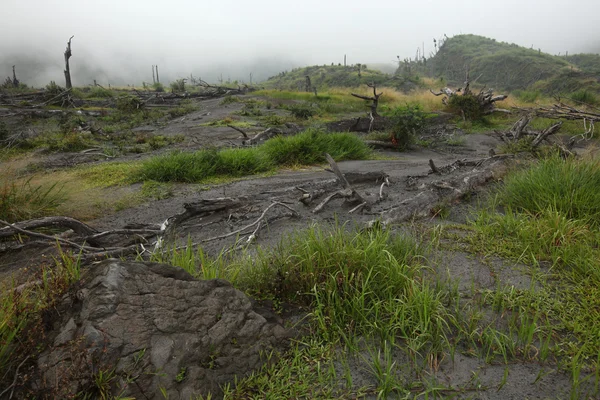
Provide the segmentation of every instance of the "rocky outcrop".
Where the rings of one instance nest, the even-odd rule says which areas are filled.
[[[220,387],[260,367],[264,361],[260,356],[264,350],[284,348],[291,334],[276,315],[254,307],[250,299],[223,280],[198,281],[183,270],[162,264],[126,262],[115,260],[107,260],[91,267],[84,275],[77,288],[65,299],[50,335],[51,345],[38,360],[40,377],[37,389],[46,396],[54,398],[66,398],[78,392],[94,394],[108,393],[140,399],[162,399],[166,395],[171,399],[185,399],[210,392],[214,395],[221,393]]]

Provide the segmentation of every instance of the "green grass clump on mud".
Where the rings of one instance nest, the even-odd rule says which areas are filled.
[[[578,219],[586,221],[594,226],[600,225],[600,160],[587,159],[589,160],[570,159],[564,160],[557,156],[542,160],[531,168],[517,172],[508,176],[505,180],[501,194],[502,203],[516,210],[528,212],[535,215],[545,212],[550,209],[569,219]]]
[[[60,188],[57,184],[43,185],[38,185],[32,184],[30,179],[20,181],[9,174],[4,178],[0,178],[0,219],[9,222],[13,222],[50,215],[56,210],[58,206],[64,202],[64,197],[61,192]]]
[[[335,160],[360,159],[367,159],[371,154],[371,150],[356,136],[345,133],[328,134],[318,130],[308,130],[300,134],[289,137],[278,137],[271,139],[261,146],[251,148],[219,150],[215,149],[202,150],[192,153],[173,153],[152,158],[142,163],[141,168],[137,176],[141,180],[152,180],[164,182],[200,182],[208,178],[220,176],[240,177],[269,171],[279,166],[309,165],[325,161],[324,153],[329,153]]]
[[[513,327],[516,333],[523,324],[520,320],[525,318],[530,332],[528,343],[531,354],[525,353],[527,357],[543,362],[549,362],[572,374],[572,393],[580,393],[582,381],[580,375],[582,371],[596,373],[596,380],[600,375],[600,338],[597,333],[600,322],[600,245],[600,192],[600,160],[585,157],[565,160],[555,156],[539,161],[530,167],[509,173],[499,191],[489,204],[475,212],[473,218],[466,227],[467,235],[452,235],[447,237],[465,244],[471,252],[487,255],[495,255],[526,265],[532,280],[531,288],[500,287],[488,293],[485,301],[503,313],[514,316]]]

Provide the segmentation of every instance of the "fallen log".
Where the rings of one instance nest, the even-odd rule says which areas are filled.
[[[438,204],[442,202],[453,202],[469,193],[476,188],[484,185],[490,181],[499,178],[499,171],[509,157],[491,157],[477,160],[462,160],[463,165],[477,164],[476,168],[455,175],[446,179],[441,179],[421,185],[421,190],[414,196],[404,200],[392,208],[381,213],[378,219],[369,221],[366,227],[371,228],[381,225],[387,226],[391,224],[402,222],[414,218],[423,217],[431,215],[431,210]],[[446,168],[440,166],[440,171]]]

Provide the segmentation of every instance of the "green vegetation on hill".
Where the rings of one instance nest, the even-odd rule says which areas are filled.
[[[406,75],[390,75],[377,70],[367,68],[368,66],[360,64],[360,73],[359,70],[359,64],[344,67],[339,65],[310,66],[291,70],[293,71],[286,71],[270,78],[261,84],[266,88],[271,89],[301,91],[306,90],[306,76],[310,77],[312,87],[320,91],[330,88],[337,87],[357,87],[365,84],[374,83],[380,86],[392,87],[404,90],[409,90],[423,85],[419,77],[413,74]]]
[[[600,54],[587,54],[583,53],[581,54],[577,54],[571,55],[566,57],[566,60],[578,67],[581,71],[599,76],[600,76]]]
[[[380,71],[368,69],[361,65],[360,74],[358,65],[348,66],[347,67],[334,65],[328,66],[327,65],[321,66],[317,65],[294,69],[288,72],[282,72],[276,76],[270,78],[263,84],[266,88],[270,88],[286,90],[304,90],[306,85],[306,76],[310,77],[312,86],[320,90],[329,87],[355,87],[362,84],[374,82],[379,85],[384,84],[389,81],[393,77]]]
[[[572,55],[566,58],[547,54],[538,49],[531,49],[475,35],[457,35],[448,39],[443,43],[436,55],[425,62],[413,63],[413,69],[422,74],[437,77],[442,77],[452,85],[461,86],[465,79],[467,65],[471,79],[478,78],[477,82],[497,89],[510,91],[517,90],[535,89],[547,94],[568,94],[582,90],[600,93],[600,84],[597,77],[600,72],[600,56],[589,54]]]

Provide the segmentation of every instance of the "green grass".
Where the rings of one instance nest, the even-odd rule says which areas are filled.
[[[115,162],[111,163],[104,163],[96,165],[80,167],[75,170],[75,173],[77,177],[85,180],[85,183],[91,187],[107,187],[111,186],[135,183],[136,181],[135,177],[140,173],[142,166],[139,162],[128,163],[124,162]]]
[[[572,100],[590,105],[597,105],[599,102],[598,95],[586,89],[581,89],[571,94],[569,97]]]
[[[2,285],[0,299],[0,386],[9,387],[14,375],[14,371],[9,377],[8,373],[15,370],[24,357],[28,356],[33,358],[45,349],[40,341],[46,330],[42,317],[44,311],[53,310],[59,303],[71,284],[80,279],[80,266],[78,257],[65,252],[58,248],[59,256],[52,265],[44,265],[38,270],[28,271],[31,281],[40,280],[41,284],[28,285],[17,292],[14,282]],[[24,382],[28,380],[26,376],[20,375]]]
[[[6,177],[0,179],[0,219],[10,222],[15,222],[50,215],[63,203],[64,197],[61,192],[61,188],[57,184],[47,185],[35,185],[31,183],[31,179],[22,180],[18,180],[8,174]]]
[[[299,134],[288,137],[277,137],[271,139],[261,146],[252,148],[218,150],[214,149],[203,150],[192,153],[172,153],[167,155],[155,157],[143,162],[135,180],[152,180],[164,182],[202,182],[209,178],[217,176],[240,177],[270,171],[279,166],[309,165],[326,161],[323,153],[329,153],[335,160],[360,159],[366,159],[371,155],[371,151],[360,139],[353,135],[345,133],[328,134],[317,130],[309,130]]]
[[[324,228],[314,226],[284,239],[272,250],[258,249],[257,254],[245,254],[235,257],[222,254],[212,259],[200,249],[194,250],[189,245],[186,249],[168,251],[155,255],[155,261],[167,262],[183,268],[195,276],[204,279],[220,278],[229,280],[237,287],[255,298],[271,300],[275,305],[286,303],[308,308],[312,335],[303,339],[308,345],[295,347],[275,366],[269,365],[262,371],[237,384],[230,398],[238,398],[248,393],[279,393],[272,398],[303,395],[313,398],[335,398],[354,388],[338,389],[330,383],[336,376],[331,363],[336,342],[352,353],[365,352],[372,353],[366,362],[378,382],[377,388],[368,388],[385,394],[393,392],[408,393],[408,387],[392,378],[399,372],[393,362],[383,362],[378,355],[382,346],[385,351],[402,351],[409,355],[416,366],[423,359],[435,358],[448,344],[446,339],[453,319],[442,303],[442,293],[423,280],[422,253],[419,243],[410,237],[376,229],[371,231],[353,231],[343,226]],[[366,347],[358,343],[361,337],[369,343]]]
[[[511,174],[505,179],[500,198],[502,203],[519,211],[525,211],[534,215],[545,212],[550,209],[559,213],[569,219],[578,219],[595,226],[600,226],[600,170],[600,159],[572,159],[564,160],[557,156],[554,156],[543,160],[530,168]]]

